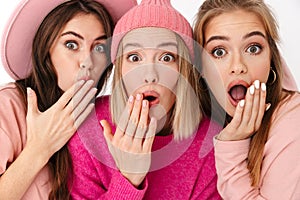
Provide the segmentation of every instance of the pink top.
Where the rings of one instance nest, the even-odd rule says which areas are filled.
[[[202,121],[197,132],[189,139],[179,142],[174,142],[172,135],[168,136],[156,136],[152,150],[152,159],[150,171],[147,175],[140,189],[133,187],[127,179],[123,177],[119,171],[115,168],[114,163],[105,143],[102,131],[99,125],[99,119],[105,119],[111,123],[109,111],[109,97],[98,98],[96,102],[96,110],[97,116],[90,115],[95,119],[87,119],[81,129],[71,139],[68,146],[72,156],[73,162],[73,184],[70,180],[70,186],[71,194],[73,199],[132,199],[136,200],[141,199],[207,199],[212,200],[217,199],[221,199],[217,191],[216,184],[217,178],[215,168],[212,138],[220,131],[220,127],[206,119]]]
[[[265,199],[272,200],[277,199],[300,200],[300,133],[299,129],[300,115],[300,95],[295,93],[290,99],[277,109],[273,119],[269,137],[264,150],[264,158],[262,167],[260,183],[258,188],[253,188],[250,183],[249,172],[247,168],[247,156],[249,149],[250,139],[239,141],[221,141],[215,140],[215,149],[216,165],[219,178],[218,181],[218,188],[220,193],[224,199],[235,199],[239,200],[244,199]]]
[[[21,94],[20,94],[15,85],[12,83],[7,85],[0,88],[0,154],[0,177],[10,165],[18,156],[24,147],[26,143],[26,116],[25,109]],[[49,175],[49,171],[48,167],[44,167],[40,172],[25,194],[22,199],[35,200],[44,200],[48,199],[49,194],[51,187]],[[32,158],[32,162],[34,162],[34,158]]]

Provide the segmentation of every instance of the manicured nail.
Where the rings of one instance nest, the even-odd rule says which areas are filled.
[[[266,91],[266,84],[264,83],[261,84],[261,89],[262,91]]]
[[[139,100],[137,101],[141,100],[142,96],[141,94],[137,94],[136,96],[136,100]]]
[[[244,107],[245,103],[245,100],[241,100],[240,102],[239,100],[239,105],[240,107]]]
[[[268,111],[271,106],[271,103],[268,103],[266,107],[265,111]]]
[[[29,87],[27,87],[27,94],[28,96],[32,96],[33,92],[32,94],[32,89]]]
[[[142,104],[144,108],[145,107],[147,106],[147,100],[143,100]]]
[[[89,85],[93,85],[94,84],[94,80],[88,80],[87,83]]]
[[[259,89],[260,85],[260,84],[259,80],[255,80],[254,85],[256,89]]]
[[[131,94],[129,98],[129,103],[132,103],[134,98]]]
[[[255,90],[254,85],[251,85],[250,88],[250,94],[253,95]]]
[[[84,84],[86,82],[84,80],[80,80],[80,82],[79,80],[77,84],[80,86]]]

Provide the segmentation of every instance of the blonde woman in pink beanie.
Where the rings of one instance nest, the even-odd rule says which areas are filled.
[[[276,21],[269,7],[261,0],[206,0],[199,9],[194,34],[197,42],[203,47],[201,52],[203,77],[201,81],[203,89],[207,88],[212,93],[210,97],[216,100],[219,104],[208,104],[215,101],[204,97],[203,105],[207,106],[206,112],[213,108],[220,108],[228,114],[224,124],[224,128],[215,139],[215,155],[218,178],[218,189],[223,199],[263,199],[274,200],[279,199],[300,200],[300,133],[299,129],[300,109],[300,93],[295,89],[292,79],[287,72],[287,68],[282,63],[278,47],[279,35]]]
[[[216,175],[212,139],[220,130],[220,127],[201,114],[201,108],[199,103],[198,74],[192,63],[194,56],[192,33],[191,27],[185,18],[171,6],[170,0],[143,0],[140,4],[129,11],[118,21],[113,35],[111,57],[115,67],[113,78],[113,87],[111,96],[103,96],[96,100],[96,113],[88,120],[83,125],[70,141],[68,146],[72,156],[73,164],[73,172],[70,181],[72,199],[220,199],[216,186]]]
[[[128,0],[125,6],[118,5],[116,1],[108,0],[52,0],[48,1],[34,0],[22,0],[11,17],[3,34],[1,53],[3,64],[7,72],[17,81],[0,87],[0,199],[28,199],[32,200],[47,199],[69,199],[69,194],[67,186],[68,170],[70,166],[70,158],[66,144],[69,139],[89,114],[94,107],[92,101],[98,91],[102,89],[106,76],[111,70],[109,55],[110,44],[108,39],[112,36],[114,25],[118,18],[137,2]]]

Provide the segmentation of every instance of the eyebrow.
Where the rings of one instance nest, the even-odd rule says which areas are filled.
[[[76,33],[72,31],[67,31],[69,32],[62,33],[61,36],[70,35],[72,35],[82,40],[84,40],[84,39],[81,35]],[[94,40],[102,40],[107,39],[107,36],[105,35],[103,35],[98,37]]]
[[[173,42],[165,42],[167,43],[162,43],[158,45],[157,46],[156,48],[166,47],[169,46],[173,46],[177,48],[177,43]],[[141,44],[137,43],[128,43],[124,45],[124,49],[131,47],[136,47],[143,48],[143,46]]]
[[[247,34],[242,38],[245,39],[246,39],[253,36],[260,36],[264,38],[266,38],[264,34],[262,32],[258,31],[254,31],[252,32],[251,32]]]
[[[258,31],[255,31],[251,32],[247,34],[244,37],[243,35],[243,39],[246,39],[253,36],[260,36],[264,38],[266,38],[264,34],[262,32]],[[210,37],[206,43],[206,45],[210,42],[214,40],[224,40],[228,41],[229,39],[229,37],[223,36],[213,36],[211,37]]]

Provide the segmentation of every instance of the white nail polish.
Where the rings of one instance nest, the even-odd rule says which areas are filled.
[[[264,83],[262,83],[261,86],[262,91],[266,91],[266,84]]]
[[[253,95],[255,90],[254,85],[252,85],[251,84],[250,89],[249,91],[251,95]]]
[[[254,85],[256,89],[259,89],[260,85],[260,84],[259,80],[255,80]]]
[[[271,103],[268,103],[265,110],[267,110],[265,111],[269,110],[270,106],[271,108]]]
[[[245,103],[245,100],[241,100],[240,102],[239,100],[239,105],[240,107],[244,107]]]

